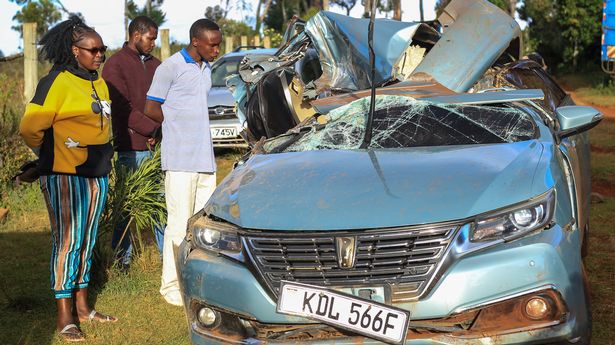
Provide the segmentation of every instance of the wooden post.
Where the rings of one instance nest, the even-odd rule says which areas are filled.
[[[247,36],[241,36],[241,46],[247,46],[248,44],[248,40]]]
[[[226,37],[225,46],[225,52],[228,53],[232,52],[234,49],[233,44],[234,40],[232,36],[228,36]]]
[[[38,55],[36,41],[36,31],[37,23],[24,23],[22,28],[23,32],[24,62],[24,100],[27,104],[33,98],[38,81]]]
[[[260,36],[256,35],[254,37],[254,46],[258,46],[257,47],[261,45],[260,38]]]
[[[263,46],[266,48],[271,48],[271,43],[270,38],[269,36],[265,36],[263,41]]]
[[[329,9],[329,0],[323,0],[322,3],[322,9],[326,11],[330,10]]]
[[[170,53],[170,34],[169,29],[161,29],[160,32],[161,47],[160,48],[160,57],[161,61],[163,61],[168,58],[171,54]]]

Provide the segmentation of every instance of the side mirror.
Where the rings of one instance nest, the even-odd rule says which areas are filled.
[[[560,130],[558,134],[559,138],[563,138],[589,130],[598,124],[604,117],[602,113],[593,107],[585,106],[565,106],[557,108],[556,112],[560,125]]]

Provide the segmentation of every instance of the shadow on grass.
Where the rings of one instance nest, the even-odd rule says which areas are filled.
[[[50,288],[50,272],[49,268],[51,251],[51,240],[49,230],[31,232],[0,232],[0,337],[2,344],[37,345],[53,344],[55,336],[56,309],[54,296]],[[91,306],[95,306],[99,292],[104,288],[108,278],[106,270],[97,269],[94,265],[89,291],[89,301]]]

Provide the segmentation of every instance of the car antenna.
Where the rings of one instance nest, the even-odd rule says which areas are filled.
[[[369,53],[371,72],[371,85],[370,108],[368,116],[367,123],[365,129],[365,134],[360,148],[365,149],[369,147],[371,143],[372,136],[373,116],[374,118],[375,104],[376,89],[375,78],[375,55],[373,47],[373,33],[375,21],[376,4],[377,0],[371,0],[371,6],[370,19],[368,29],[368,43]]]

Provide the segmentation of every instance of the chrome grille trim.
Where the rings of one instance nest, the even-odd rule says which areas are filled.
[[[416,226],[348,231],[308,232],[262,232],[257,234],[245,233],[243,238],[245,247],[251,260],[272,294],[278,296],[280,280],[285,280],[330,287],[385,285],[390,287],[392,303],[419,299],[426,291],[426,288],[434,276],[461,224],[448,223],[425,226]],[[341,269],[338,263],[335,244],[336,237],[348,237],[355,236],[357,243],[355,266],[351,269]]]
[[[229,119],[236,118],[236,115],[234,106],[215,106],[217,107],[212,107],[208,108],[209,118],[212,119]]]

